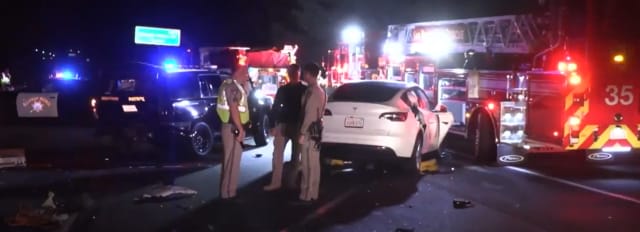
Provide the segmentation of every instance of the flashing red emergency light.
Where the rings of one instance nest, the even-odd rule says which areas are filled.
[[[613,61],[616,63],[623,63],[624,61],[624,56],[622,54],[618,54],[613,57]]]
[[[495,108],[495,103],[492,102],[487,104],[487,108],[490,110],[494,110]]]
[[[572,85],[579,85],[581,82],[581,77],[576,73],[572,73],[569,78],[569,83]]]
[[[242,66],[246,66],[248,64],[246,63],[247,57],[244,55],[238,55],[238,65]]]
[[[560,61],[557,66],[558,71],[562,73],[571,72],[576,72],[578,67],[576,63],[572,62]]]
[[[575,127],[579,126],[581,122],[580,118],[573,116],[571,116],[568,121],[570,126]]]

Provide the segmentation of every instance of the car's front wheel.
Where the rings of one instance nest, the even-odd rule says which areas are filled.
[[[197,122],[193,127],[191,133],[189,137],[189,150],[192,155],[199,158],[208,156],[211,152],[213,148],[214,143],[214,139],[213,132],[210,126],[205,122]]]
[[[422,175],[423,173],[421,169],[421,167],[423,155],[421,152],[423,143],[422,136],[423,135],[419,135],[416,139],[413,149],[411,158],[405,160],[404,163],[404,170],[408,172],[409,174],[414,175]]]

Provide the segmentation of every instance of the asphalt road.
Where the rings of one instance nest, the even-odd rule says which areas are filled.
[[[520,166],[506,167],[477,165],[467,159],[463,148],[465,143],[458,137],[448,138],[449,154],[440,161],[440,173],[416,177],[409,177],[391,168],[383,167],[367,170],[336,169],[322,179],[320,201],[307,207],[289,203],[297,195],[296,191],[263,192],[262,188],[269,180],[272,150],[270,146],[259,148],[250,147],[244,152],[241,167],[240,202],[230,203],[218,201],[218,188],[220,168],[217,157],[204,161],[161,162],[152,160],[154,156],[113,157],[102,147],[92,148],[86,133],[77,128],[73,133],[66,131],[66,139],[71,140],[74,134],[88,141],[60,149],[60,142],[39,143],[30,155],[34,166],[27,169],[0,169],[0,214],[3,218],[14,214],[20,204],[38,206],[45,200],[48,191],[54,191],[60,206],[77,216],[67,231],[342,231],[437,231],[636,231],[640,224],[640,171],[638,164],[621,159],[604,164],[594,164],[571,157],[559,156],[532,161]],[[193,197],[162,202],[136,203],[134,199],[162,183],[187,187],[199,192]],[[451,202],[457,198],[468,200],[474,205],[469,208],[455,209]],[[0,225],[0,231],[26,231],[4,225]],[[52,135],[38,137],[37,142]]]

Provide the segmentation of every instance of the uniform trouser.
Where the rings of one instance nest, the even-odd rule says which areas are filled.
[[[291,157],[291,161],[294,165],[293,174],[297,173],[297,165],[300,159],[300,147],[298,143],[296,134],[297,130],[297,126],[289,124],[279,123],[275,129],[280,131],[279,135],[274,138],[274,149],[272,163],[272,174],[271,185],[276,186],[281,186],[282,181],[284,154],[287,142],[291,141],[292,145]],[[295,179],[294,176],[290,177]]]
[[[221,132],[223,145],[223,150],[224,154],[223,161],[221,176],[221,185],[220,192],[221,198],[231,198],[236,196],[236,192],[239,175],[239,171],[241,158],[242,154],[242,148],[241,143],[237,141],[233,133],[234,126],[228,123],[224,123],[221,128]]]
[[[320,152],[317,148],[315,142],[309,139],[305,138],[304,144],[301,145],[301,149],[302,173],[301,188],[300,199],[305,201],[318,199],[318,194],[320,182],[320,160],[319,158]]]

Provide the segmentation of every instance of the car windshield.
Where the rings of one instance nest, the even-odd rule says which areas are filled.
[[[352,84],[346,84],[341,86],[334,91],[329,100],[331,102],[355,102],[374,103],[385,102],[391,100],[397,93],[403,89],[397,85],[391,85],[384,83],[354,83]]]

